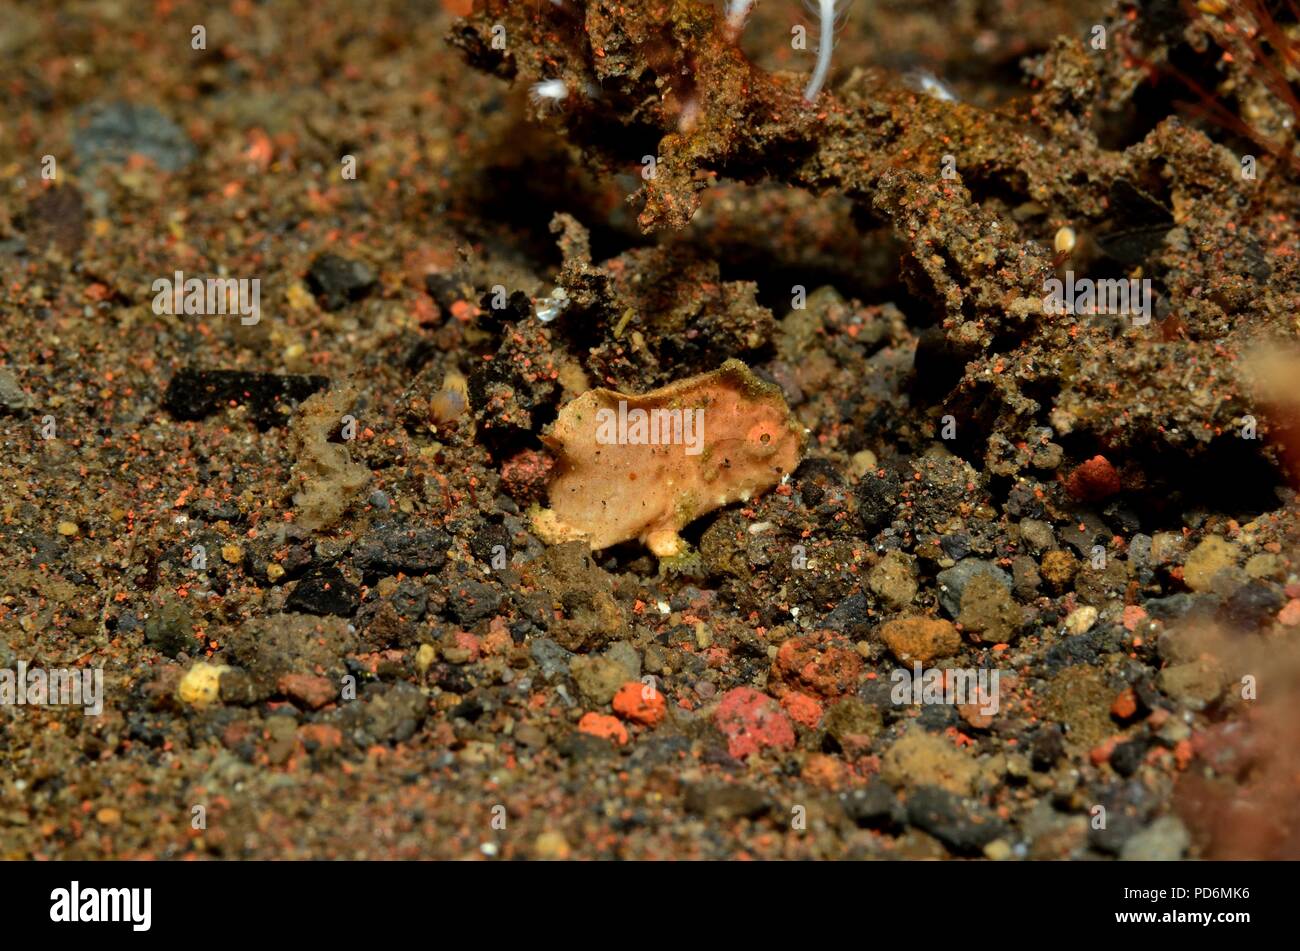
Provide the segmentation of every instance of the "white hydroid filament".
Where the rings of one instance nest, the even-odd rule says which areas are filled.
[[[837,4],[836,0],[817,0],[818,14],[820,22],[817,62],[812,76],[803,94],[804,99],[809,102],[814,101],[829,75],[833,48]]]
[[[728,0],[726,8],[726,33],[733,40],[740,35],[752,8],[757,0]]]

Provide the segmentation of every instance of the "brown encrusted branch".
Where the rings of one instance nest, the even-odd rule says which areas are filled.
[[[563,116],[571,137],[610,165],[639,163],[642,156],[619,151],[631,137],[658,135],[655,175],[643,183],[640,222],[645,231],[685,227],[699,206],[701,193],[715,174],[750,182],[774,178],[818,192],[842,192],[893,226],[913,250],[915,276],[930,285],[919,290],[943,301],[949,320],[987,320],[1000,324],[1015,298],[1037,293],[1050,269],[1050,256],[1042,246],[1021,242],[1009,256],[1006,224],[976,204],[963,182],[1016,181],[1028,197],[1071,213],[1098,214],[1099,207],[1069,208],[1079,190],[1068,186],[1071,175],[1104,176],[1118,166],[1097,154],[1088,159],[1045,136],[1036,139],[1029,124],[958,102],[941,101],[893,84],[875,72],[856,71],[844,85],[810,105],[801,96],[803,77],[757,70],[727,36],[713,4],[704,0],[589,0],[584,9],[484,0],[450,37],[478,66],[517,74],[522,82],[561,77],[572,91]],[[1007,294],[970,300],[965,290],[996,271]],[[1048,82],[1043,100],[1060,110],[1061,92]],[[507,37],[505,50],[492,50],[493,29]],[[512,64],[507,71],[491,64],[492,56]],[[1002,328],[968,331],[975,338]]]
[[[868,215],[889,224],[906,249],[902,272],[916,293],[937,303],[942,323],[918,344],[916,372],[944,407],[986,438],[987,459],[995,471],[1011,475],[1028,465],[1031,438],[1048,419],[1057,431],[1079,433],[1107,448],[1205,445],[1240,413],[1234,362],[1218,360],[1219,341],[1257,330],[1264,248],[1281,247],[1271,266],[1288,267],[1291,228],[1285,215],[1244,220],[1236,211],[1271,194],[1241,177],[1235,156],[1170,115],[1124,152],[1104,150],[1093,135],[1093,113],[1128,67],[1090,53],[1078,39],[1061,39],[1029,65],[1036,90],[1016,113],[933,98],[895,83],[878,71],[835,66],[839,78],[810,105],[802,99],[803,75],[760,71],[728,38],[712,0],[566,0],[563,6],[482,0],[450,37],[474,65],[529,83],[560,79],[567,88],[557,120],[588,163],[608,170],[638,168],[647,152],[656,156],[655,173],[642,185],[640,225],[647,231],[686,226],[715,175],[744,182],[779,181],[820,194],[841,193]],[[1155,276],[1156,320],[1175,314],[1167,327],[1145,329],[1117,317],[1063,316],[1043,312],[1044,281],[1054,272],[1053,235],[1066,223],[1092,239],[1132,237],[1151,224],[1158,219],[1152,245],[1128,263],[1131,278]],[[1221,399],[1188,405],[1178,365],[1196,366]],[[492,49],[493,27],[509,36],[505,49]],[[1176,328],[1186,318],[1191,339],[1182,340]],[[1281,323],[1271,305],[1265,325]],[[1111,31],[1137,29],[1120,19]]]

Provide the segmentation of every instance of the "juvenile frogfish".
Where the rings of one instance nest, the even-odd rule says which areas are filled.
[[[688,548],[678,532],[697,517],[733,502],[748,500],[776,485],[800,463],[805,444],[804,429],[793,417],[778,387],[759,380],[744,363],[732,358],[715,371],[681,380],[639,396],[601,388],[590,390],[564,406],[542,439],[557,460],[548,489],[550,508],[533,512],[533,529],[547,543],[583,540],[596,550],[637,538],[661,559],[683,554]]]

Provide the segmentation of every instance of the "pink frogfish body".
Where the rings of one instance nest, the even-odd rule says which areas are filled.
[[[582,539],[595,551],[633,538],[641,541],[658,557],[673,557],[687,550],[678,532],[699,516],[736,501],[747,501],[776,485],[798,466],[804,447],[804,429],[793,418],[778,387],[759,380],[742,362],[732,359],[715,371],[686,379],[638,396],[602,388],[592,389],[564,406],[543,440],[558,460],[549,487],[550,508],[534,511],[533,528],[548,544]]]

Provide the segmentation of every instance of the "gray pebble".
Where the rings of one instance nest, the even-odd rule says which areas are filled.
[[[73,134],[73,146],[79,158],[88,165],[103,163],[124,164],[132,153],[145,155],[164,171],[175,172],[189,164],[196,155],[195,147],[182,128],[167,116],[151,106],[120,102],[91,105],[80,117],[78,127]]]
[[[1176,861],[1182,858],[1190,844],[1190,835],[1181,820],[1174,816],[1165,816],[1158,819],[1145,829],[1130,837],[1123,845],[1120,856],[1121,860],[1130,861]]]
[[[1009,591],[1012,587],[1012,578],[1000,568],[988,562],[977,559],[965,559],[953,567],[938,573],[937,578],[940,584],[939,600],[944,610],[953,618],[959,615],[962,595],[968,583],[978,574],[988,574]]]

